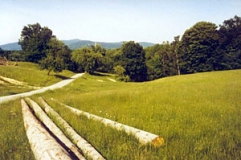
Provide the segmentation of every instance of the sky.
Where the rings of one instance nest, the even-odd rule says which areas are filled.
[[[241,0],[0,0],[0,45],[16,42],[20,39],[22,29],[29,24],[34,24],[38,23],[43,27],[45,26],[52,30],[54,35],[60,40],[68,40],[73,39],[90,40],[98,42],[112,42],[129,41],[142,42],[163,43],[165,40],[170,42],[174,40],[174,36],[178,35],[182,36],[185,31],[200,21],[205,21],[215,23],[218,27],[225,20],[231,19],[236,15],[241,17]]]

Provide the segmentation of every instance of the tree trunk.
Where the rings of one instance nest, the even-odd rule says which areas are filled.
[[[180,72],[179,61],[178,52],[179,40],[180,36],[176,36],[175,38],[174,36],[174,50],[175,54],[176,64],[177,75],[178,75],[182,74]]]
[[[126,125],[113,121],[109,119],[104,118],[91,114],[87,112],[82,111],[71,107],[59,102],[56,100],[52,98],[52,100],[53,100],[59,104],[60,104],[65,107],[70,109],[73,112],[78,115],[83,115],[87,117],[88,119],[92,119],[100,122],[107,126],[109,126],[117,130],[121,130],[126,132],[128,134],[134,135],[139,141],[142,145],[151,144],[157,147],[157,146],[161,146],[164,145],[164,140],[163,138],[159,136],[142,130]]]
[[[177,75],[181,75],[180,71],[179,62],[178,56],[176,52],[175,55],[176,53],[176,65],[177,69],[176,67],[177,71]]]
[[[71,155],[74,154],[73,158],[75,155],[78,159],[82,160],[86,160],[85,159],[81,153],[80,153],[78,148],[67,138],[64,134],[56,125],[46,114],[41,108],[38,104],[29,98],[26,98],[27,102],[29,102],[31,107],[34,111],[37,116],[51,132],[69,149],[72,153],[72,154],[70,152],[70,156]]]
[[[47,76],[48,75],[49,77],[51,70],[48,70]]]
[[[28,106],[24,100],[23,99],[21,100],[23,119],[25,128],[27,136],[28,137],[31,148],[37,160],[64,160],[71,160],[70,156],[57,142],[48,132],[35,117],[30,110]]]
[[[44,107],[45,112],[50,115],[54,116],[59,123],[59,125],[60,125],[64,128],[66,132],[65,132],[73,141],[81,150],[85,156],[89,157],[94,160],[104,160],[105,158],[89,143],[76,132],[61,116],[56,112],[41,98],[39,98],[39,99]]]

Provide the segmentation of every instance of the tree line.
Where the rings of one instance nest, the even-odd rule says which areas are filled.
[[[123,43],[122,47],[115,49],[105,49],[99,45],[92,45],[73,50],[70,50],[64,43],[57,39],[57,38],[48,27],[42,27],[39,23],[28,25],[23,28],[19,42],[22,48],[21,52],[17,54],[15,52],[15,59],[19,58],[25,61],[34,62],[39,64],[40,68],[48,70],[48,75],[51,71],[58,72],[67,69],[78,72],[82,72],[84,71],[92,74],[96,71],[102,72],[115,73],[120,81],[130,81],[139,82],[157,79],[158,78],[176,75],[210,71],[236,69],[241,69],[241,17],[235,16],[228,20],[225,20],[222,24],[218,26],[214,23],[202,21],[197,23],[185,31],[182,37],[176,36],[172,42],[165,42],[150,47],[144,48],[138,43],[132,41]]]
[[[241,17],[235,16],[236,17],[224,21],[223,24],[218,26],[213,23],[209,22],[199,22],[190,28],[185,31],[181,39],[180,40],[180,36],[174,37],[174,41],[170,43],[166,42],[162,44],[158,44],[152,47],[146,48],[146,62],[148,69],[149,80],[169,76],[183,74],[187,74],[199,72],[215,71],[220,70],[241,69]]]

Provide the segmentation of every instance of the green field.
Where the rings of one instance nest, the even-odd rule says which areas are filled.
[[[18,66],[11,65],[9,66],[5,66],[1,65],[0,68],[0,76],[2,76],[17,80],[18,81],[25,82],[27,85],[37,87],[45,87],[60,81],[65,78],[72,77],[70,76],[75,75],[72,72],[65,70],[61,73],[57,74],[55,73],[51,73],[49,77],[47,74],[47,71],[39,70],[38,65],[33,63],[22,62],[18,62]],[[31,87],[24,86],[7,83],[1,84],[0,82],[0,96],[11,95],[33,90]]]
[[[226,71],[202,73],[170,77],[143,83],[133,83],[113,82],[106,78],[114,78],[107,75],[93,76],[86,74],[69,85],[63,88],[32,97],[37,102],[37,97],[41,96],[73,126],[77,131],[81,135],[97,148],[99,152],[108,159],[216,159],[239,159],[241,155],[241,78],[240,80],[241,70]],[[21,112],[20,100],[15,101],[0,105],[0,149],[0,159],[33,159],[33,157],[24,130]],[[89,120],[85,117],[73,115],[70,111],[58,105],[49,98],[54,98],[73,107],[135,127],[162,136],[165,140],[165,145],[161,147],[156,148],[152,146],[143,146],[133,137],[126,134],[104,126],[97,122]]]

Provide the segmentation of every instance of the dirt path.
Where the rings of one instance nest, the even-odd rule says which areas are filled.
[[[52,90],[64,87],[65,86],[72,82],[75,79],[80,77],[85,73],[81,73],[77,74],[73,76],[69,79],[67,79],[57,83],[50,86],[46,87],[36,90],[28,92],[18,94],[14,95],[4,96],[0,97],[0,104],[8,101],[17,99],[18,98],[30,96],[36,94],[42,93],[47,91],[48,90]]]

